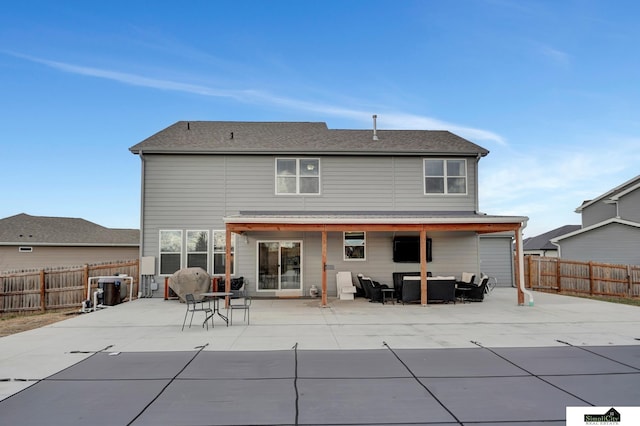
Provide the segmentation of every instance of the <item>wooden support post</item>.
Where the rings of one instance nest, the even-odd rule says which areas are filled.
[[[524,305],[524,293],[521,289],[521,283],[524,279],[523,266],[523,256],[521,252],[522,243],[521,232],[521,228],[517,228],[519,229],[514,232],[515,236],[515,247],[516,251],[515,255],[516,275],[517,301],[518,305]],[[524,286],[523,282],[522,286]]]
[[[421,285],[421,304],[426,307],[427,304],[427,266],[426,267],[427,251],[426,239],[427,237],[426,230],[422,229],[420,232],[420,261],[421,269],[420,267]]]
[[[46,297],[45,276],[45,272],[42,268],[40,271],[40,291],[41,307],[41,311],[44,312],[46,311]]]
[[[556,261],[556,270],[555,268],[557,292],[560,293],[562,292],[562,286],[561,267],[561,263],[559,258],[556,258],[555,263]]]
[[[589,288],[590,294],[591,295],[595,294],[594,293],[594,289],[595,285],[593,274],[593,262],[591,261],[588,262],[589,278],[589,284],[590,290]]]
[[[322,236],[322,263],[321,280],[322,302],[322,307],[327,307],[327,274],[326,270],[327,254],[327,231],[323,230],[321,234]]]
[[[85,264],[83,268],[83,272],[82,279],[83,286],[86,285],[88,286],[89,272],[89,268],[88,264]],[[90,297],[89,298],[90,300]]]
[[[628,284],[627,297],[632,297],[633,295],[633,290],[632,292],[633,287],[632,274],[632,270],[631,265],[627,265],[627,278]]]
[[[231,252],[232,234],[228,227],[226,228],[225,243],[225,292],[230,292],[231,286],[231,272],[230,270],[232,261],[231,256]],[[227,295],[225,298],[225,308],[229,308],[229,298]]]

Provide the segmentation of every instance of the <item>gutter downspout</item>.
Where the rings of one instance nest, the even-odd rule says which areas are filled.
[[[145,196],[144,198],[145,178],[145,162],[144,155],[142,150],[140,150],[139,154],[141,161],[141,178],[140,217],[140,237],[139,256],[140,262],[143,256],[144,228],[144,204]],[[139,284],[139,288],[141,288],[142,278],[141,270],[139,274],[138,280]]]
[[[475,212],[479,214],[479,177],[478,179],[479,173],[479,163],[481,158],[481,154],[477,154],[476,161],[475,185]]]
[[[522,226],[518,228],[518,237],[517,239],[518,245],[519,279],[519,285],[520,289],[523,293],[529,297],[528,306],[534,306],[534,302],[532,292],[526,289],[524,283],[524,263],[523,244],[522,231],[527,225],[527,221],[525,220]]]

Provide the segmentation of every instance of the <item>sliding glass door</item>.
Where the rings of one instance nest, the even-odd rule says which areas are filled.
[[[295,290],[301,290],[301,242],[297,241],[266,241],[262,242],[258,242],[258,290],[286,291]]]

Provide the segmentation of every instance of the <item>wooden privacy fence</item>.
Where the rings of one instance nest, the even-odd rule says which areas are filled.
[[[87,284],[89,277],[120,275],[127,275],[133,277],[133,295],[137,297],[139,282],[139,259],[124,261],[119,261],[73,267],[50,268],[46,269],[4,273],[0,275],[0,314],[7,313],[26,313],[76,307],[80,308],[83,302],[87,297]]]
[[[621,265],[592,262],[581,262],[562,259],[534,256],[525,256],[525,286],[534,290],[562,293],[602,296],[627,297],[640,297],[640,265]]]

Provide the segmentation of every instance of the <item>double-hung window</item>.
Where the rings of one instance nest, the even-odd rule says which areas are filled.
[[[344,260],[366,260],[366,236],[365,232],[358,231],[360,232],[344,232]]]
[[[208,245],[209,235],[208,231],[195,231],[187,230],[187,239],[186,243],[187,247],[187,267],[199,267],[208,272]]]
[[[222,230],[213,232],[213,275],[224,275],[226,271],[226,231]],[[234,265],[235,239],[235,234],[232,233],[230,252],[231,251],[230,275],[234,275]]]
[[[319,159],[315,158],[276,158],[276,194],[319,194],[320,190],[320,182]]]
[[[465,195],[467,192],[467,180],[466,159],[424,159],[424,170],[425,194],[447,194]]]
[[[160,230],[160,275],[170,275],[181,269],[182,239],[183,234],[181,230]]]

